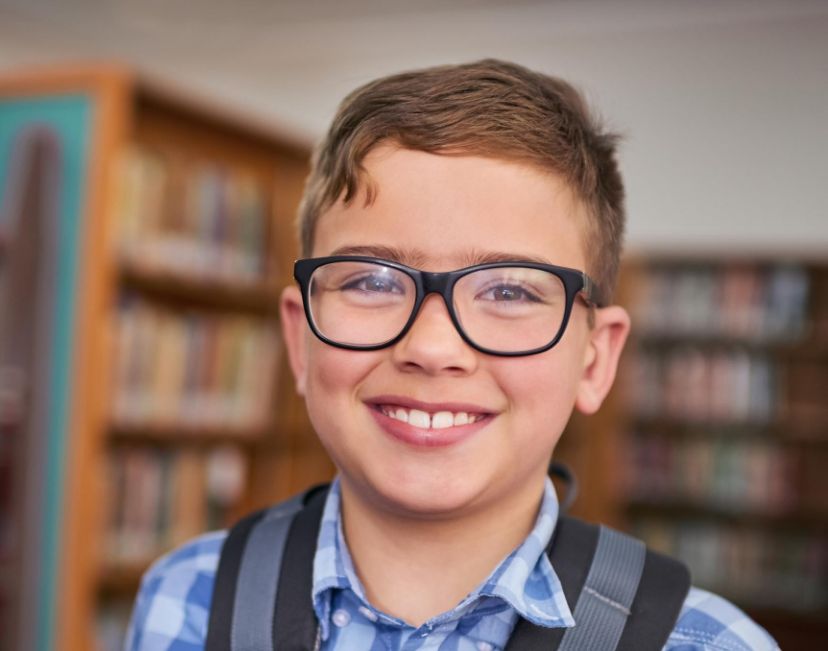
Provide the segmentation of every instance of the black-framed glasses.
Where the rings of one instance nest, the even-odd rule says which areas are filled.
[[[585,273],[571,268],[524,261],[485,263],[447,272],[426,272],[395,262],[372,257],[344,255],[297,260],[294,267],[294,275],[301,288],[305,312],[312,331],[321,341],[337,347],[354,350],[376,350],[393,345],[403,337],[411,327],[426,296],[432,293],[441,295],[454,325],[465,342],[483,353],[502,356],[516,356],[536,354],[552,348],[562,337],[568,323],[575,298],[580,295],[589,306],[603,307],[604,302],[598,287]]]

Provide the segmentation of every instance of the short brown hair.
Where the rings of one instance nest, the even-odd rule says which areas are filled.
[[[343,100],[328,132],[315,151],[298,218],[303,255],[311,254],[316,224],[321,214],[341,197],[346,203],[352,200],[365,180],[362,163],[366,155],[381,143],[392,142],[409,149],[442,154],[470,154],[527,163],[563,176],[587,208],[589,217],[583,233],[588,270],[608,298],[612,294],[617,275],[625,220],[623,183],[616,160],[617,135],[604,130],[590,113],[584,98],[567,82],[511,63],[488,59],[472,63],[434,67],[385,77],[358,88]],[[367,184],[368,201],[372,201],[373,189]]]

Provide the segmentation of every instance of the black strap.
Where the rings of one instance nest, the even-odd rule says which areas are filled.
[[[553,460],[548,467],[548,476],[553,479],[556,477],[564,483],[563,497],[560,499],[559,508],[559,513],[564,516],[576,499],[579,491],[579,487],[576,476],[567,465]]]
[[[559,647],[559,651],[615,651],[627,622],[632,613],[631,608],[640,583],[646,556],[646,546],[639,540],[617,531],[600,526],[597,546],[591,564],[587,578],[572,614],[575,624],[566,631]]]
[[[273,651],[314,651],[318,626],[313,608],[311,592],[313,565],[322,513],[328,490],[326,486],[310,490],[305,497],[305,507],[294,518],[285,547],[273,619]]]
[[[574,608],[586,579],[597,544],[599,528],[568,516],[561,516],[558,521],[547,551],[553,567],[561,582],[566,602]],[[521,651],[531,649],[542,649],[552,651],[557,649],[566,630],[565,628],[551,628],[538,626],[525,619],[519,618],[505,651]]]
[[[628,620],[618,644],[616,651],[638,651],[650,649],[660,650],[672,631],[690,587],[691,581],[690,573],[685,565],[667,556],[648,550],[639,587],[631,608],[632,615]]]
[[[631,613],[615,651],[660,651],[674,627],[690,586],[690,575],[685,565],[648,549],[638,590],[630,609]],[[563,515],[559,520],[547,552],[553,567],[561,582],[566,601],[574,611],[589,572],[598,541],[600,527]],[[520,617],[505,651],[545,650],[556,651],[567,629],[540,627]]]
[[[262,510],[249,515],[235,525],[230,531],[222,547],[212,598],[205,647],[205,651],[230,651],[232,642],[232,616],[234,609],[237,582],[243,553],[251,530],[264,516],[267,510]]]
[[[294,517],[286,542],[273,618],[273,650],[278,651],[313,651],[317,641],[318,629],[310,594],[314,558],[327,487],[318,487],[305,494],[303,509]],[[690,578],[686,567],[677,561],[648,550],[639,586],[616,651],[660,651],[673,628],[689,588]],[[250,532],[268,511],[262,511],[247,517],[232,529],[223,547],[215,584],[205,651],[230,651],[232,642],[232,615],[241,560]],[[547,552],[561,583],[566,600],[573,610],[588,576],[599,538],[599,527],[563,515],[559,520]],[[540,627],[520,618],[506,647],[506,651],[540,650],[556,651],[567,629]]]

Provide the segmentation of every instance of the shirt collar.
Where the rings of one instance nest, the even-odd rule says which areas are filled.
[[[460,617],[472,610],[487,597],[503,600],[522,617],[538,625],[548,627],[568,627],[574,625],[574,619],[565,598],[561,584],[545,552],[550,540],[559,515],[559,505],[551,480],[547,479],[539,512],[532,530],[523,542],[505,558],[481,584],[451,611],[434,618],[443,621]],[[323,640],[328,638],[332,596],[334,589],[350,589],[366,607],[372,609],[378,617],[386,621],[402,622],[376,610],[367,601],[363,587],[356,574],[342,530],[340,503],[341,495],[338,477],[332,484],[324,507],[314,562],[312,597]]]

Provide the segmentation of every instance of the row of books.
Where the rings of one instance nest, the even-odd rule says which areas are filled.
[[[690,567],[694,584],[729,597],[742,607],[783,609],[787,611],[818,612],[828,607],[828,541],[824,534],[813,532],[794,532],[716,525],[700,520],[681,523],[654,518],[645,518],[633,522],[633,531],[652,547],[681,559]]]
[[[650,436],[630,436],[628,471],[625,478],[629,497],[635,502],[659,505],[687,505],[740,513],[749,512],[767,514],[785,513],[801,506],[798,450],[781,447],[768,441]]]
[[[637,330],[646,336],[719,337],[743,339],[757,342],[796,341],[806,333],[809,287],[809,275],[803,267],[791,264],[759,265],[753,263],[653,267],[641,276],[632,308]]]
[[[625,385],[630,392],[630,400],[636,415],[645,418],[669,418],[687,422],[765,423],[772,422],[777,416],[779,406],[777,402],[778,389],[777,366],[772,359],[760,352],[747,350],[735,345],[712,348],[687,345],[666,349],[652,349],[641,345],[627,368],[629,376]]]
[[[113,417],[116,423],[165,426],[257,428],[269,421],[278,346],[273,326],[265,320],[233,314],[219,314],[167,309],[132,295],[124,295],[114,316],[115,374]]]
[[[191,276],[242,282],[260,281],[267,270],[268,230],[269,213],[268,203],[262,184],[252,174],[240,169],[229,169],[211,161],[170,158],[135,145],[124,152],[118,165],[116,201],[113,211],[118,223],[119,253],[129,264],[151,271],[173,272]]]
[[[181,448],[121,447],[111,450],[108,462],[109,488],[107,511],[106,558],[111,563],[145,563],[167,550],[205,531],[226,526],[226,515],[241,497],[246,483],[247,459],[239,448],[225,445],[206,450]]]

